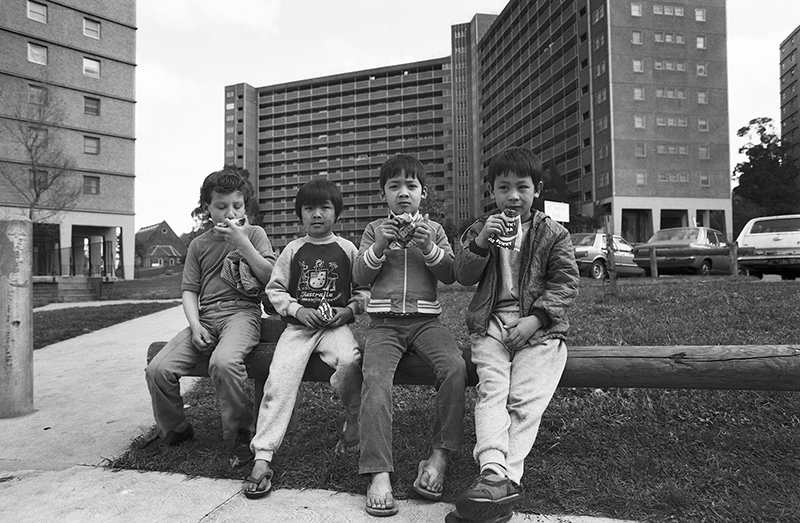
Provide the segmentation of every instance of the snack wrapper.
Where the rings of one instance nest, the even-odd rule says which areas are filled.
[[[398,222],[398,236],[396,242],[400,248],[407,248],[413,245],[413,238],[416,228],[416,224],[412,215],[406,212],[401,215],[395,216],[395,218]]]
[[[333,319],[334,315],[333,309],[329,303],[323,298],[319,303],[318,310],[322,316],[325,322],[329,322]]]
[[[503,213],[506,223],[506,229],[503,234],[499,236],[495,235],[489,238],[489,242],[501,248],[504,248],[519,252],[521,248],[522,236],[520,233],[521,227],[521,218],[517,212],[507,208]]]

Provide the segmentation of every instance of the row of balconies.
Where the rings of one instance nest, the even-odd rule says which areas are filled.
[[[353,130],[357,129],[361,132],[374,126],[379,125],[403,122],[407,124],[414,122],[422,124],[441,124],[451,122],[451,117],[443,112],[425,111],[427,112],[418,113],[413,117],[406,115],[393,121],[389,119],[384,120],[367,118],[355,120],[327,122],[318,124],[293,127],[288,127],[288,124],[280,127],[259,126],[258,138],[260,142],[269,138],[280,137],[294,137],[299,135],[324,134],[334,131]]]
[[[433,79],[440,78],[447,74],[440,66],[435,66],[430,71],[410,72],[406,74],[399,73],[389,77],[376,75],[373,80],[368,77],[364,79],[341,80],[321,86],[298,88],[290,88],[286,90],[272,92],[265,88],[259,90],[259,102],[275,102],[299,99],[314,99],[340,93],[350,93],[397,85],[413,87],[433,83]]]
[[[421,100],[414,100],[402,102],[385,103],[345,109],[334,109],[314,112],[296,113],[277,112],[270,114],[260,114],[257,119],[264,125],[282,125],[288,123],[309,122],[317,120],[329,120],[352,117],[360,117],[387,118],[391,115],[397,116],[414,111],[441,110],[449,105],[449,99],[440,97]]]
[[[368,141],[380,138],[390,137],[396,137],[412,133],[418,135],[438,132],[442,134],[442,128],[433,124],[418,125],[414,122],[409,125],[372,129],[368,131],[350,131],[338,133],[318,135],[308,135],[302,138],[295,137],[284,140],[271,142],[265,141],[258,144],[262,147],[284,148],[303,147],[311,145],[318,146],[328,145],[333,142],[339,144],[345,144],[349,142]],[[372,122],[378,124],[380,122]]]
[[[283,174],[297,172],[312,172],[316,174],[324,171],[329,174],[340,173],[345,174],[360,169],[380,167],[389,157],[399,154],[411,154],[424,163],[426,161],[440,159],[448,152],[442,150],[429,150],[421,151],[410,148],[396,147],[373,148],[367,153],[363,153],[357,157],[321,162],[300,162],[280,165],[270,161],[259,161],[258,167],[261,172],[268,170],[270,174]],[[431,168],[427,168],[430,174],[435,170]]]
[[[425,99],[434,96],[442,96],[442,90],[449,88],[449,83],[439,82],[440,83],[414,87],[408,87],[357,94],[349,94],[342,96],[321,98],[308,101],[291,101],[287,103],[271,104],[259,103],[259,114],[281,113],[303,111],[311,111],[318,108],[345,106],[364,105],[378,101],[393,102],[402,101],[407,98],[415,99],[420,98]]]
[[[400,140],[376,142],[356,146],[332,147],[328,149],[310,149],[288,152],[275,152],[263,151],[259,152],[260,161],[282,162],[294,160],[304,160],[311,159],[315,161],[327,161],[331,166],[342,159],[340,155],[368,153],[372,150],[385,150],[387,147],[400,150],[406,150],[421,147],[428,147],[438,145],[449,145],[450,142],[442,138],[428,138],[417,140]]]

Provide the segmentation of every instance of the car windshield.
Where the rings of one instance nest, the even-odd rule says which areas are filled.
[[[590,246],[594,245],[595,235],[591,234],[576,234],[571,236],[572,240],[573,246]]]
[[[668,229],[657,232],[650,240],[650,242],[675,241],[694,241],[698,239],[699,233],[699,229],[693,228],[681,228],[679,229]]]
[[[784,218],[782,219],[778,219],[760,220],[753,224],[751,231],[752,234],[767,233],[790,232],[796,232],[800,231],[800,218]]]

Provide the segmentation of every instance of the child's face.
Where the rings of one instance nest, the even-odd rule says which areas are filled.
[[[530,177],[518,177],[515,172],[510,171],[498,176],[490,188],[491,193],[498,208],[502,211],[508,209],[514,209],[520,216],[522,221],[527,221],[531,215],[531,210],[534,200],[539,196],[543,186],[541,181],[536,187]]]
[[[413,214],[417,212],[421,202],[427,195],[426,190],[415,176],[407,176],[404,170],[398,175],[388,179],[382,190],[382,196],[386,199],[389,209],[395,214],[402,214],[407,212]]]
[[[301,206],[301,217],[303,225],[308,235],[315,238],[322,238],[328,236],[331,232],[336,220],[336,214],[334,205],[329,200],[320,205],[313,205],[309,204]]]
[[[245,203],[244,198],[241,192],[237,191],[228,194],[224,194],[214,191],[211,194],[211,202],[205,206],[206,211],[209,215],[209,219],[215,224],[219,224],[223,223],[225,219],[237,220],[245,217]]]

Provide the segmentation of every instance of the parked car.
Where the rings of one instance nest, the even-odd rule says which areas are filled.
[[[793,280],[800,275],[800,215],[783,215],[754,218],[747,223],[740,233],[736,241],[738,248],[738,262],[741,268],[747,270],[749,274],[760,277],[764,274],[780,274],[783,279],[789,279]]]
[[[655,249],[658,274],[675,273],[689,273],[707,275],[716,273],[723,274],[730,274],[730,247],[724,236],[720,231],[705,227],[684,227],[678,228],[662,229],[653,235],[646,243],[636,246],[633,251],[635,263],[645,270],[646,275],[650,276],[650,250]]]
[[[607,275],[607,260],[606,235],[601,233],[578,233],[571,236],[576,261],[581,275],[603,280]],[[613,242],[615,269],[620,276],[640,276],[645,272],[634,262],[633,247],[620,236],[614,235]]]

